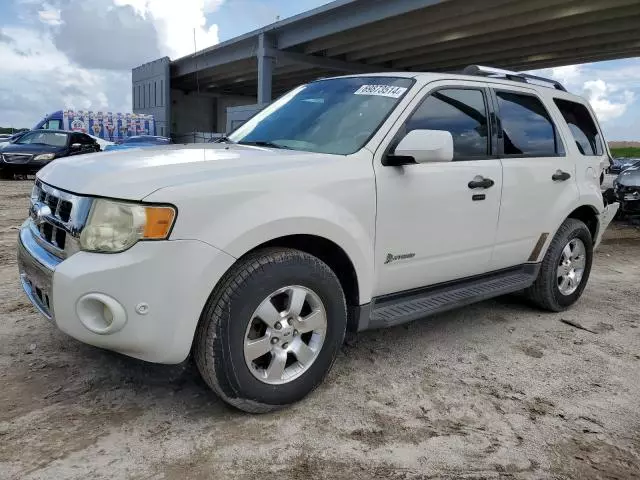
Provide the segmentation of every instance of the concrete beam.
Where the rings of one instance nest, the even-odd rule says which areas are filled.
[[[600,32],[597,27],[582,29],[578,28],[565,30],[542,35],[534,35],[521,40],[514,39],[506,49],[504,42],[496,42],[488,44],[479,44],[478,47],[435,53],[428,53],[417,56],[405,58],[393,63],[394,67],[400,69],[429,64],[437,65],[441,63],[456,64],[466,61],[475,63],[508,53],[526,55],[540,53],[558,48],[563,46],[575,48],[587,47],[598,43],[630,40],[638,36],[638,25],[640,25],[640,16],[633,16],[628,18],[614,21],[611,25],[603,25]]]
[[[391,46],[400,41],[430,32],[437,32],[454,27],[464,29],[465,26],[475,24],[475,16],[485,17],[500,10],[515,11],[522,11],[524,7],[520,5],[513,6],[513,0],[491,0],[480,2],[470,2],[450,1],[435,5],[427,9],[399,17],[387,19],[381,22],[308,44],[305,49],[306,54],[323,50],[330,56],[343,54],[374,46]],[[559,0],[540,0],[547,2],[556,2]]]
[[[533,53],[529,55],[507,55],[494,58],[490,61],[484,61],[484,63],[499,68],[526,70],[537,68],[539,64],[546,64],[565,65],[604,60],[611,56],[611,58],[625,58],[618,56],[625,52],[629,52],[627,56],[632,58],[640,47],[640,40],[609,43],[604,38],[601,43],[588,48],[582,48],[578,51],[574,48],[566,46],[560,46],[552,51]],[[437,65],[425,65],[417,67],[427,71],[440,71],[444,68],[450,71],[458,71],[469,65],[468,60],[457,64]]]
[[[388,35],[382,35],[376,38],[365,38],[357,43],[343,45],[338,48],[327,50],[327,56],[347,54],[347,58],[354,61],[362,58],[360,50],[366,50],[368,56],[377,56],[384,53],[396,53],[431,44],[452,42],[477,35],[514,27],[538,26],[561,19],[568,19],[593,12],[599,12],[604,15],[610,10],[617,7],[630,7],[637,4],[637,0],[574,0],[561,5],[555,0],[539,0],[535,2],[519,2],[514,5],[508,5],[502,8],[488,9],[469,16],[456,16],[434,24],[430,23],[413,28],[406,27],[393,34],[393,42],[388,42]]]
[[[272,54],[277,58],[278,64],[288,64],[295,63],[304,64],[335,71],[351,73],[371,73],[390,70],[383,67],[354,62],[347,62],[340,60],[324,57],[293,52],[277,50],[273,50]]]
[[[275,41],[272,37],[262,32],[259,36],[259,40],[257,56],[258,60],[258,89],[257,96],[259,104],[266,104],[272,102],[272,80],[275,60],[276,58],[275,54],[276,50],[273,48]]]
[[[441,2],[441,0],[367,0],[350,2],[320,14],[313,18],[312,25],[302,22],[290,24],[278,32],[278,49],[285,49],[317,39],[362,26],[391,17],[397,16],[421,9]]]
[[[462,14],[476,12],[490,8],[497,4],[506,4],[514,0],[488,0],[481,2],[459,2],[448,1],[427,5],[421,9],[412,11],[395,17],[381,19],[376,23],[363,25],[348,31],[338,32],[334,35],[309,42],[305,47],[305,53],[315,53],[321,51],[327,51],[341,47],[347,44],[363,42],[376,37],[385,36],[389,40],[388,35],[392,32],[396,33],[408,28],[416,28],[435,22],[450,21],[456,18],[458,10]]]
[[[640,56],[640,47],[633,49],[626,49],[616,52],[606,52],[599,54],[592,53],[585,56],[580,55],[576,56],[574,52],[566,56],[558,56],[552,59],[537,61],[530,61],[526,63],[514,63],[504,66],[515,71],[524,71],[528,70],[550,68],[564,66],[571,64],[578,64],[601,61],[606,61],[636,57]]]
[[[172,63],[172,77],[179,77],[207,69],[254,57],[257,49],[257,39],[250,38],[245,40],[227,45],[223,47],[209,49],[191,56],[181,58]]]
[[[483,44],[505,40],[511,43],[527,35],[536,35],[543,38],[545,33],[557,30],[578,28],[582,26],[594,27],[590,24],[624,17],[640,11],[636,2],[635,6],[625,5],[603,11],[599,9],[585,11],[569,16],[560,16],[549,8],[506,17],[500,22],[483,22],[461,29],[451,28],[436,34],[432,29],[427,30],[422,36],[356,51],[347,55],[347,59],[354,62],[364,58],[371,63],[382,63],[416,55],[445,51],[465,51],[470,48],[482,48]]]
[[[589,52],[595,54],[602,52],[622,50],[626,48],[630,50],[640,46],[640,32],[621,32],[611,35],[588,38],[566,44],[556,43],[548,45],[544,49],[540,46],[535,46],[524,48],[503,49],[502,51],[490,54],[470,56],[466,58],[453,60],[448,59],[433,63],[428,57],[423,59],[423,63],[416,63],[414,70],[428,70],[432,68],[449,68],[454,65],[465,65],[474,64],[489,65],[497,67],[503,66],[505,62],[516,61],[522,63],[527,63],[528,59],[543,58],[553,59],[560,52],[569,52],[573,51],[576,56]]]

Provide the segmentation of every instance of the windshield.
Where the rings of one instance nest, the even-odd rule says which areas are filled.
[[[68,135],[65,133],[41,131],[36,132],[31,132],[24,135],[15,142],[17,144],[40,144],[58,147],[62,147],[66,145]]]
[[[394,77],[349,77],[317,81],[294,89],[267,107],[230,135],[228,140],[241,144],[250,144],[322,153],[345,155],[354,153],[363,147],[413,84],[413,79]]]

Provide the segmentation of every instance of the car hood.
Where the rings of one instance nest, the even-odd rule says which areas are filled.
[[[640,187],[640,166],[634,166],[626,169],[617,177],[616,181],[619,185],[627,187]]]
[[[64,151],[67,147],[60,147],[47,145],[31,144],[16,144],[11,143],[3,145],[1,150],[3,154],[12,153],[26,153],[30,154],[53,153],[59,153]]]
[[[247,174],[254,174],[261,169],[265,171],[282,170],[314,165],[314,160],[342,158],[334,155],[228,144],[192,144],[142,148],[95,153],[58,159],[39,171],[37,177],[46,183],[74,193],[134,200],[140,200],[161,188],[212,179],[236,177]]]

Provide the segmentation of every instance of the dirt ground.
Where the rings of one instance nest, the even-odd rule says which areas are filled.
[[[120,479],[412,479],[435,478],[454,479],[623,479],[640,477],[640,227],[613,225],[597,254],[589,286],[580,302],[568,312],[557,314],[542,313],[511,297],[489,301],[427,320],[383,331],[366,332],[345,346],[325,384],[304,401],[284,411],[261,416],[249,415],[230,409],[210,392],[192,369],[149,365],[78,343],[41,318],[28,303],[18,284],[15,256],[16,232],[26,214],[31,181],[0,182],[0,479]],[[566,325],[561,318],[581,323],[593,333]]]

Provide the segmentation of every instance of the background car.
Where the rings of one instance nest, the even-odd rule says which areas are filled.
[[[19,139],[20,137],[29,132],[29,130],[25,130],[12,134],[0,134],[0,150],[6,145],[10,143],[12,143]]]
[[[616,179],[613,184],[613,189],[615,198],[620,204],[619,214],[623,215],[627,214],[634,215],[640,215],[640,160],[635,166],[629,167],[622,172]]]
[[[100,147],[102,151],[106,150],[106,147],[111,145],[115,145],[115,142],[110,141],[93,135],[89,135]]]
[[[106,151],[119,150],[157,146],[164,145],[168,145],[173,143],[170,138],[160,136],[142,135],[140,136],[133,136],[127,138],[120,143],[112,145],[108,145],[104,150]]]
[[[614,174],[619,174],[623,171],[630,167],[634,166],[639,163],[640,163],[640,159],[636,158],[613,158],[613,165],[609,168],[609,173]]]
[[[101,151],[98,143],[88,135],[83,133],[54,130],[35,130],[26,133],[12,143],[4,144],[0,152],[0,178],[13,178],[13,174],[33,174],[56,158]]]

